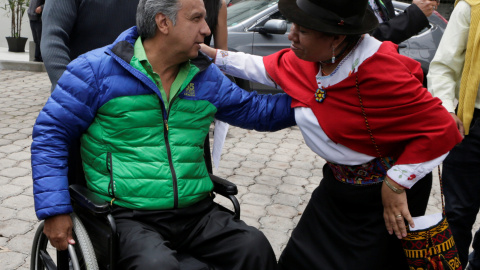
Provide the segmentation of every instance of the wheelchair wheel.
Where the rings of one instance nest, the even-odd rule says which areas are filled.
[[[92,244],[83,225],[76,215],[73,212],[71,215],[73,223],[73,234],[76,244],[73,246],[76,254],[77,260],[69,258],[69,268],[76,270],[74,266],[78,263],[79,269],[86,270],[95,270],[99,269]],[[49,245],[48,239],[43,232],[44,224],[42,220],[37,230],[33,242],[31,254],[31,260],[30,269],[33,270],[56,269],[55,257],[56,249]]]

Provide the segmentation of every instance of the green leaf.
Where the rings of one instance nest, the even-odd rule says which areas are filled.
[[[21,35],[22,23],[22,19],[26,9],[27,6],[28,8],[28,1],[24,0],[8,0],[6,4],[2,7],[0,7],[1,8],[7,11],[6,15],[11,18],[11,36],[14,37],[20,37]]]

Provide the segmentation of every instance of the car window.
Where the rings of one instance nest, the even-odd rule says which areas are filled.
[[[262,11],[272,6],[277,4],[278,0],[244,0],[234,3],[232,6],[228,7],[227,20],[227,26],[234,26],[241,22]]]

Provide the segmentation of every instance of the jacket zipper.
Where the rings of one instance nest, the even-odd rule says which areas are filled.
[[[166,119],[164,119],[164,135],[165,143],[167,150],[167,154],[170,168],[172,175],[173,184],[174,200],[174,209],[178,208],[178,186],[176,174],[173,164],[171,150],[168,138],[168,134],[169,130],[168,123],[169,114],[171,106],[169,106],[169,108],[167,112]],[[172,100],[170,105],[172,104],[175,99],[175,96]],[[162,110],[164,110],[164,106],[162,106]]]
[[[173,184],[174,198],[174,209],[178,208],[178,187],[176,173],[173,164],[172,158],[171,151],[168,139],[168,119],[171,105],[168,110],[167,115],[163,122],[165,131],[164,136],[170,168],[172,173]],[[138,78],[148,86],[159,96],[161,101],[161,94],[154,90],[156,89],[151,85],[154,84],[158,90],[158,85],[152,82],[148,79],[146,80],[141,76],[145,77],[145,75],[139,71],[134,68],[124,60],[110,50],[111,56],[119,62],[121,66],[122,66],[131,73]],[[164,105],[160,100],[162,112],[163,115],[165,113],[165,109]],[[111,174],[111,183],[113,189],[113,174]],[[172,99],[171,104],[175,100],[177,96]],[[115,199],[113,197],[111,204]],[[114,190],[112,194],[114,195]]]
[[[107,152],[107,156],[106,165],[108,171],[110,175],[110,181],[108,187],[108,193],[112,198],[111,202],[109,203],[113,204],[113,201],[116,199],[115,194],[115,190],[113,176],[113,167],[112,154],[111,152]]]

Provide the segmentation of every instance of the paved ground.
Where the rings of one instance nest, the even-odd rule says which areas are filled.
[[[247,223],[262,230],[271,242],[278,257],[285,245],[292,230],[298,221],[310,197],[311,193],[321,180],[324,161],[307,148],[297,127],[271,133],[263,133],[233,128],[229,130],[219,169],[215,173],[236,183],[238,186],[243,218]],[[32,127],[39,111],[48,98],[50,86],[46,73],[38,72],[0,70],[0,269],[29,269],[29,254],[32,240],[38,222],[34,214],[30,160],[30,148]],[[433,187],[428,213],[441,211],[438,184]],[[477,220],[476,229],[480,225]]]

